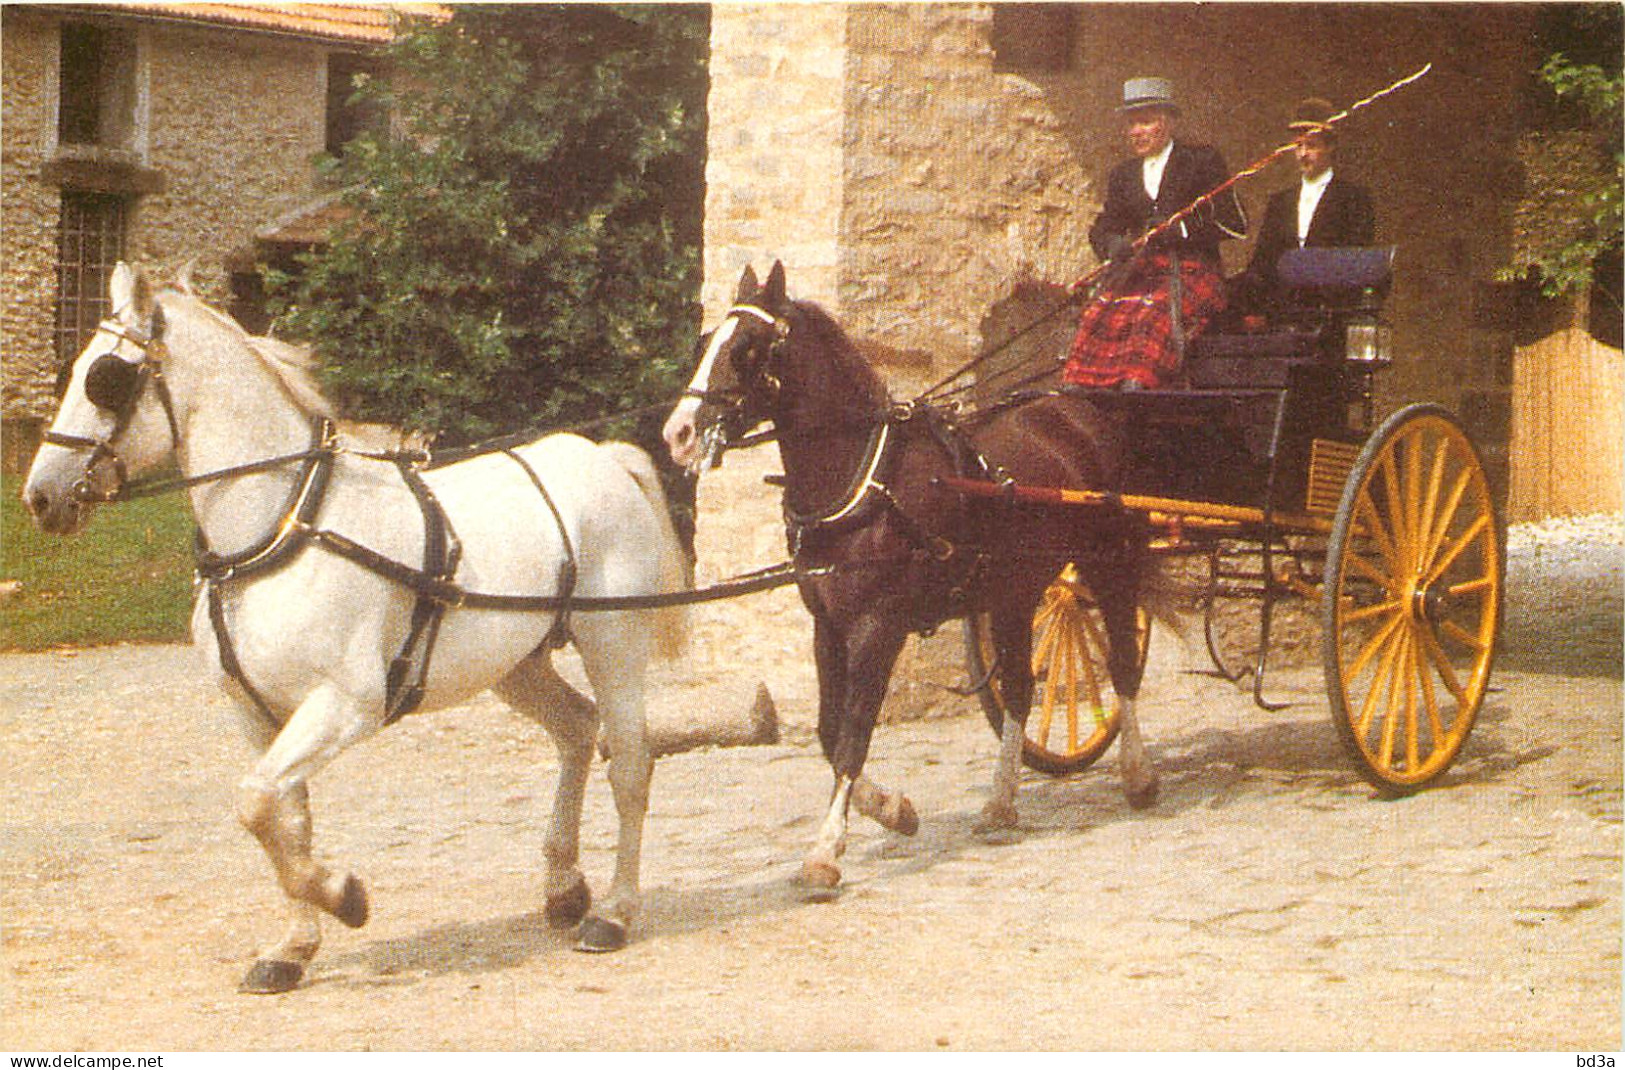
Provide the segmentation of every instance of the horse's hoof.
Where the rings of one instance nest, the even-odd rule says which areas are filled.
[[[298,986],[303,976],[304,966],[300,963],[283,960],[259,960],[254,963],[239,986],[239,992],[246,994],[278,994],[293,990]]]
[[[829,902],[839,897],[841,876],[839,868],[829,863],[813,861],[804,862],[798,881],[804,898],[810,902]]]
[[[1009,845],[1021,840],[1018,812],[1014,806],[990,803],[984,806],[980,817],[973,827],[973,834],[982,842],[992,845]]]
[[[1131,808],[1135,810],[1144,810],[1153,806],[1157,801],[1159,793],[1159,785],[1157,781],[1153,780],[1146,784],[1127,787],[1125,791],[1127,800]]]
[[[353,875],[348,875],[345,880],[340,901],[331,912],[340,922],[351,928],[359,928],[365,925],[369,918],[370,912],[367,893],[362,882]]]
[[[901,835],[909,837],[916,835],[919,829],[919,819],[913,806],[906,796],[898,795],[898,804],[894,807],[886,807],[877,819],[882,826]]]
[[[591,892],[585,880],[579,877],[575,884],[563,892],[546,898],[544,909],[544,916],[548,925],[556,929],[569,928],[579,923],[586,917],[591,905]]]
[[[617,951],[625,947],[627,942],[627,929],[623,924],[594,916],[583,921],[577,934],[576,951],[588,953],[603,953]]]
[[[861,779],[853,786],[852,805],[862,814],[888,830],[911,837],[917,833],[919,825],[917,814],[908,798],[900,792],[886,793],[871,782]]]

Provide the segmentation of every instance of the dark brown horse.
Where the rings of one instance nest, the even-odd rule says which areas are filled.
[[[1142,528],[1128,515],[1042,508],[1001,500],[971,500],[939,484],[940,477],[971,474],[1036,486],[1109,487],[1116,449],[1110,423],[1083,398],[1049,395],[995,410],[957,426],[944,410],[892,403],[880,378],[829,315],[811,303],[787,299],[783,265],[775,264],[764,287],[747,267],[733,308],[712,334],[690,388],[666,423],[665,438],[674,460],[697,471],[707,466],[724,440],[767,420],[775,427],[785,472],[784,505],[800,592],[812,615],[820,697],[818,734],[835,776],[834,797],[801,876],[811,893],[830,892],[839,884],[849,804],[898,832],[912,833],[918,824],[909,802],[862,776],[866,753],[897,655],[907,635],[974,612],[989,610],[1007,710],[992,791],[977,826],[979,834],[1002,838],[1014,835],[1017,772],[1033,685],[1030,653],[1033,613],[1044,590],[1064,565],[1074,561],[1100,604],[1109,635],[1109,670],[1121,704],[1120,762],[1131,803],[1147,804],[1157,788],[1132,711],[1142,672],[1134,639],[1136,601],[1148,561]]]

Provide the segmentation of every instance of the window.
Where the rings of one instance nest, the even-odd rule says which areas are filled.
[[[374,104],[353,101],[359,79],[379,78],[380,65],[369,57],[348,53],[333,53],[328,57],[326,115],[326,152],[336,155],[351,141],[366,130],[383,130],[382,116]]]
[[[111,314],[108,286],[115,264],[124,257],[127,201],[118,195],[63,190],[57,257],[58,295],[55,335],[58,357],[69,361],[83,349],[99,322]]]
[[[1065,71],[1073,68],[1078,16],[1075,5],[1068,3],[995,3],[990,42],[994,52],[994,70],[1005,73],[1049,73]]]
[[[61,145],[81,145],[123,149],[132,147],[135,128],[136,82],[136,46],[132,32],[89,24],[67,23],[60,28],[58,138]]]

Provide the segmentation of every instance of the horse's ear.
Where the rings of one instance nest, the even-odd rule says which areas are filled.
[[[787,290],[785,270],[781,261],[776,261],[771,269],[764,289],[765,297],[763,303],[768,311],[775,312],[781,311],[787,305]]]
[[[109,285],[109,294],[114,317],[127,326],[136,327],[146,325],[151,318],[154,307],[153,291],[143,272],[120,260],[115,267]]]
[[[735,303],[745,303],[754,297],[759,288],[758,280],[752,266],[747,264],[742,274],[736,293]]]

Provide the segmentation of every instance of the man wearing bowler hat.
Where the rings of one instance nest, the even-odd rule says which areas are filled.
[[[1219,255],[1220,241],[1246,236],[1246,218],[1231,189],[1208,201],[1137,248],[1135,243],[1229,179],[1229,172],[1218,150],[1173,137],[1173,122],[1178,113],[1171,82],[1161,78],[1130,78],[1125,84],[1119,112],[1133,158],[1115,166],[1108,175],[1103,207],[1089,233],[1094,252],[1109,264],[1102,283],[1087,297],[1063,372],[1064,382],[1086,387],[1153,388],[1177,385],[1186,342],[1224,308],[1224,288]]]
[[[1333,124],[1334,106],[1322,98],[1307,98],[1298,104],[1289,123],[1301,181],[1269,197],[1256,245],[1247,269],[1232,281],[1232,305],[1247,315],[1264,316],[1280,312],[1286,304],[1276,269],[1282,254],[1292,249],[1344,246],[1370,246],[1374,240],[1374,215],[1370,193],[1335,169],[1337,137]]]

